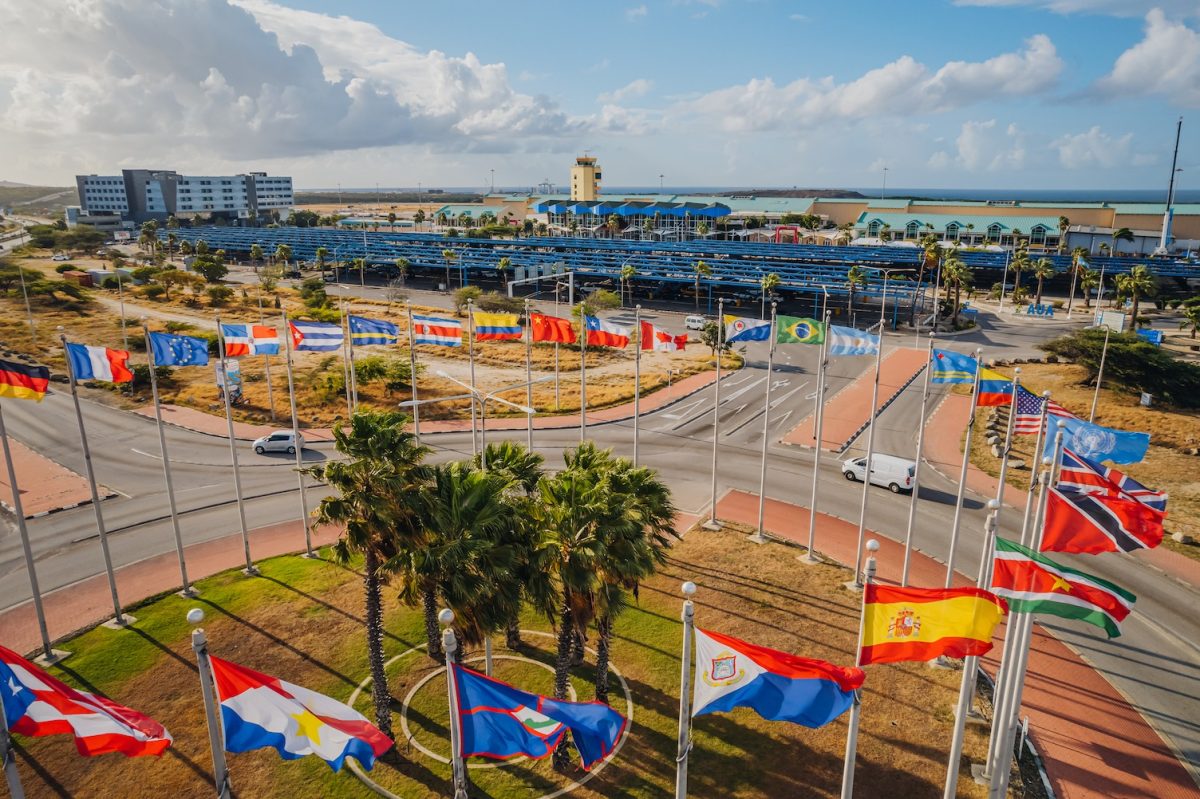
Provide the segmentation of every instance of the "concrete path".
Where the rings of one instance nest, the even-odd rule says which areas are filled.
[[[35,452],[11,437],[9,443],[21,493],[22,509],[27,518],[34,518],[53,512],[77,507],[91,502],[91,494],[87,480],[82,476]],[[0,450],[0,505],[10,512],[14,512],[12,485],[8,482],[7,464]],[[99,495],[102,499],[116,495],[104,486],[98,486]]]

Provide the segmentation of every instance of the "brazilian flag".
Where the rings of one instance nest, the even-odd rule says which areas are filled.
[[[824,323],[811,318],[804,318],[779,315],[777,319],[777,343],[822,344],[825,339],[826,332]]]

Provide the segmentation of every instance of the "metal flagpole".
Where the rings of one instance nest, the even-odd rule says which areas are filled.
[[[291,339],[288,334],[289,324],[286,312],[282,315],[286,351],[285,349],[291,419],[292,423],[293,441],[295,445],[296,466],[299,486],[302,512],[301,519],[303,524],[306,550],[304,557],[313,558],[314,554],[312,546],[310,521],[307,506],[306,490],[303,473],[299,470],[303,468],[303,459],[294,387],[294,381]]]
[[[3,702],[0,702],[0,761],[2,765],[11,799],[24,799],[24,793],[17,768],[8,730],[9,726],[5,712]]]
[[[712,456],[711,495],[710,518],[702,527],[713,531],[721,529],[721,525],[716,516],[719,430],[720,414],[720,387],[722,348],[724,337],[724,331],[723,298],[718,298],[718,327],[716,345],[716,378],[714,382],[713,449]]]
[[[1067,306],[1067,318],[1070,319],[1072,315],[1073,305],[1073,300],[1076,288],[1076,282],[1080,265],[1077,257],[1072,259],[1070,290]]]
[[[927,421],[926,416],[931,378],[935,333],[931,331],[929,335],[929,347],[928,356],[925,366],[925,374],[920,411],[916,455],[905,540],[905,550],[900,584],[903,588],[907,585],[920,483],[920,477],[923,454],[923,442]]]
[[[115,271],[118,284],[119,310],[120,310],[122,333],[123,343],[123,347],[127,352],[129,349],[126,324],[126,318],[123,297],[123,275],[118,267]]]
[[[472,455],[476,457],[478,453],[477,432],[476,391],[475,366],[474,348],[475,330],[473,300],[467,299],[468,329],[469,373],[470,388],[473,396],[470,404],[471,416]]]
[[[111,556],[108,544],[107,532],[102,513],[94,469],[79,398],[75,373],[71,359],[67,351],[67,336],[60,331],[60,339],[63,346],[71,390],[81,442],[82,451],[98,533],[100,545],[114,610],[115,617],[111,624],[118,627],[126,626],[135,620],[122,614]]]
[[[225,342],[218,315],[217,319],[218,343],[220,358],[219,364],[222,378],[221,392],[223,397],[227,423],[227,432],[230,446],[234,485],[244,549],[245,567],[242,573],[248,576],[258,575],[259,571],[255,566],[251,558],[248,530],[241,481],[236,441],[231,410],[229,377],[226,369]]]
[[[817,385],[814,402],[815,428],[815,439],[808,539],[808,549],[805,555],[798,558],[800,562],[811,565],[822,562],[815,556],[815,537],[818,489],[819,484],[823,427],[823,414],[829,330],[831,314],[827,309],[823,317],[823,336],[820,350]]]
[[[852,799],[856,756],[857,741],[860,719],[863,687],[855,691],[848,727],[847,740],[844,760],[842,786],[840,795],[841,799]],[[879,548],[878,542],[873,539],[865,543],[869,554],[864,568],[864,588],[860,614],[860,624],[857,641],[855,667],[861,667],[861,654],[865,625],[866,586],[873,583],[877,568],[875,553]]]
[[[267,384],[268,402],[272,421],[276,421],[276,414],[273,395],[273,390],[271,378],[269,355],[263,354],[265,374],[265,379]],[[260,324],[265,325],[261,295],[258,299],[260,314]]]
[[[355,367],[355,355],[353,335],[352,316],[351,310],[347,305],[347,311],[345,314],[345,333],[348,350],[348,359],[349,383],[352,399],[351,401],[352,413],[356,412],[358,403],[357,386],[357,379]]]
[[[408,332],[410,363],[410,378],[414,431],[418,445],[420,441],[419,412],[417,381],[417,370],[411,301],[406,301],[406,310],[408,318]]]
[[[886,312],[887,286],[890,273],[886,272],[882,290],[881,309],[879,328],[879,337],[870,411],[871,415],[868,427],[868,435],[863,487],[861,500],[857,547],[855,561],[855,571],[852,587],[857,590],[861,587],[861,570],[865,537],[865,524],[868,505],[871,472],[874,453],[874,434],[875,422],[879,414],[878,407],[878,398],[883,346],[883,332],[886,321]]]
[[[532,355],[532,325],[530,321],[530,306],[528,298],[524,303],[526,326],[526,371],[527,393],[527,406],[533,408],[533,395],[531,371]],[[533,437],[534,423],[532,414],[527,414],[527,451],[533,452]]]
[[[635,322],[634,327],[636,339],[635,352],[635,384],[633,430],[633,466],[638,466],[640,407],[640,355],[643,345],[641,323],[641,307],[639,303],[635,307]]]
[[[580,317],[581,321],[580,336],[581,369],[580,374],[580,438],[581,444],[586,438],[586,412],[587,408],[586,395],[586,356],[587,334],[586,315],[581,302]]]
[[[1014,429],[1017,412],[1017,399],[1020,383],[1021,367],[1015,367],[1012,381],[1012,396],[1010,401],[1009,416],[998,480],[999,484],[996,499],[1000,504],[997,510],[997,518],[1003,507],[1005,485],[1011,451],[1013,446]]]
[[[36,332],[34,320],[24,278],[24,269],[18,266],[17,270],[24,300],[26,306],[29,323],[31,339],[31,345],[36,348]]]
[[[348,416],[353,416],[354,410],[352,401],[351,384],[351,372],[349,366],[349,357],[348,353],[349,341],[349,337],[346,332],[346,317],[344,303],[339,301],[339,311],[340,315],[339,326],[343,334],[343,366],[344,384]]]
[[[214,685],[204,629],[195,629],[192,634],[192,647],[197,659],[207,723],[208,734],[214,769],[214,785],[218,799],[230,799],[231,789],[225,755],[224,737],[216,702]],[[194,619],[195,609],[188,614],[190,620]],[[196,619],[197,622],[204,617],[201,611]]]
[[[38,661],[49,665],[65,657],[65,653],[56,653],[51,646],[44,609],[19,488],[3,416],[0,411],[0,439],[7,468],[8,479],[12,494],[13,508],[17,521],[27,573],[30,581],[31,591],[41,637],[43,654]]]
[[[757,531],[749,536],[749,540],[755,543],[766,543],[764,532],[765,498],[769,428],[769,420],[773,363],[776,346],[776,318],[777,303],[772,301],[772,315],[770,319],[769,344],[766,385],[764,404],[763,440],[761,451],[760,485],[758,507]]]
[[[458,643],[451,625],[454,620],[454,613],[449,609],[443,609],[439,612],[438,620],[444,627],[442,641],[445,657],[448,690],[449,718],[451,745],[452,780],[454,787],[454,799],[467,799],[466,784],[466,770],[462,755],[460,722],[457,701],[457,694],[453,670],[455,653],[458,647]]]
[[[965,492],[966,478],[968,469],[972,434],[976,421],[982,365],[981,360],[981,349],[976,349],[975,356],[975,377],[973,386],[971,412],[969,417],[964,445],[964,449],[951,532],[946,574],[944,586],[948,589],[952,583],[955,558]]]
[[[156,370],[157,366],[154,359],[153,347],[149,346],[150,333],[144,320],[142,326],[147,348],[148,362],[157,429],[163,466],[165,482],[173,531],[181,575],[182,587],[181,595],[187,597],[195,596],[198,592],[190,583],[187,572],[178,512],[169,457],[166,442],[157,383]]]
[[[691,746],[690,738],[691,720],[691,689],[690,682],[692,659],[694,616],[694,606],[691,598],[697,589],[695,583],[689,581],[682,583],[681,590],[685,598],[682,610],[683,632],[681,666],[681,683],[676,763],[677,767],[675,795],[675,799],[685,799],[687,792],[687,775],[688,757]]]
[[[1105,338],[1100,362],[1098,368],[1094,393],[1089,418],[1089,423],[1094,423],[1103,376],[1104,369],[1111,330],[1112,329],[1106,326]]]

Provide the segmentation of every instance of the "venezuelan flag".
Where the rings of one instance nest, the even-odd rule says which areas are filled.
[[[1001,374],[984,367],[980,375],[979,394],[977,401],[977,406],[1001,406],[1008,405],[1012,402],[1013,386],[1012,381]]]
[[[475,327],[474,331],[475,339],[480,341],[493,340],[518,340],[522,338],[522,331],[517,314],[488,313],[475,311],[473,315]]]
[[[0,360],[0,397],[35,400],[41,402],[47,391],[50,373],[46,366],[34,366],[6,360]]]
[[[864,619],[860,664],[931,660],[939,656],[961,657],[982,655],[991,649],[994,629],[1007,610],[1006,602],[990,592],[976,588],[938,589],[904,588],[868,584],[864,590]]]

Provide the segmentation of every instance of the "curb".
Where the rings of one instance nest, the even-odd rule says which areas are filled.
[[[864,431],[869,427],[873,420],[877,418],[895,402],[908,386],[912,384],[928,367],[927,362],[912,375],[872,414],[868,418],[833,454],[842,455]]]

